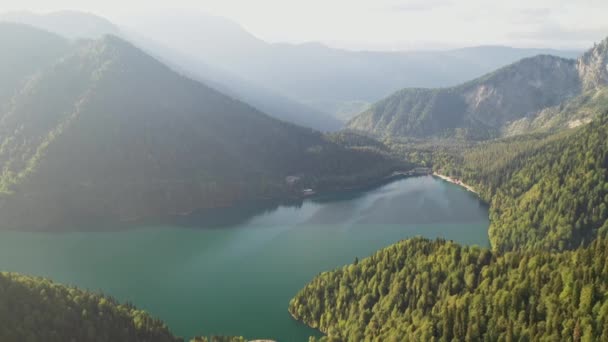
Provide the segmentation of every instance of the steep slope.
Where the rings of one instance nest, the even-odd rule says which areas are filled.
[[[50,342],[71,341],[141,341],[172,342],[183,341],[172,335],[164,323],[129,304],[120,304],[111,298],[54,283],[46,279],[2,272],[0,276],[0,341],[46,341]]]
[[[608,231],[608,211],[606,207],[608,191],[608,114],[603,114],[590,125],[552,135],[532,135],[483,143],[473,148],[443,156],[438,152],[433,165],[440,172],[461,179],[479,190],[484,199],[491,203],[490,210],[491,223],[489,233],[493,247],[500,251],[537,248],[560,251],[588,244],[599,235],[604,236]]]
[[[608,84],[608,37],[588,51],[579,58],[577,68],[585,90],[593,89]]]
[[[556,105],[580,92],[581,86],[575,61],[545,55],[525,59],[496,71],[483,77],[453,88],[431,89],[405,89],[379,102],[349,122],[348,127],[352,129],[382,135],[423,137],[434,136],[457,136],[478,139],[484,139],[499,136],[503,127],[513,121],[533,114],[544,108]]]
[[[301,186],[328,187],[371,180],[388,172],[396,164],[370,149],[348,149],[331,142],[318,132],[279,121],[190,79],[181,76],[125,41],[110,36],[98,41],[82,42],[56,63],[31,79],[12,100],[7,110],[0,114],[0,161],[3,172],[0,180],[4,193],[0,213],[5,228],[16,226],[52,226],[66,222],[99,218],[123,220],[188,212],[197,208],[230,204],[235,201],[264,197],[284,197],[291,191],[284,182],[287,175],[301,175]]]
[[[42,31],[32,29],[26,26],[8,23],[0,23],[0,42],[2,45],[3,52],[0,56],[0,96],[0,108],[8,103],[10,99],[27,80],[27,78],[51,64],[68,50],[69,46],[68,42],[62,38],[53,34]]]
[[[178,72],[203,83],[225,94],[249,104],[263,112],[278,119],[322,131],[335,131],[341,129],[344,123],[330,115],[286,97],[277,92],[270,90],[225,71],[221,68],[212,66],[203,62],[199,58],[188,57],[152,41],[131,33],[125,33],[126,38],[147,52],[161,60]]]
[[[19,23],[30,25],[62,36],[70,39],[85,38],[96,39],[108,34],[115,35],[133,43],[137,46],[170,66],[175,70],[189,77],[199,81],[223,93],[245,102],[266,113],[278,119],[323,131],[334,131],[342,128],[344,123],[330,115],[302,104],[281,94],[249,81],[225,71],[220,67],[206,63],[198,56],[189,56],[167,47],[147,37],[127,29],[119,28],[104,18],[89,13],[70,11],[63,11],[44,14],[38,14],[30,12],[12,12],[0,14],[0,22]]]
[[[606,65],[608,54],[608,38],[575,61],[544,55],[525,59],[480,78],[452,88],[432,89],[404,89],[378,102],[349,122],[348,127],[352,129],[378,135],[386,135],[404,137],[458,137],[482,139],[540,131],[553,131],[586,123],[600,112],[593,108],[601,108],[603,87],[608,86],[608,72]]]
[[[512,122],[505,127],[501,133],[505,136],[514,136],[533,132],[538,133],[549,133],[580,126],[590,122],[608,107],[608,87],[604,86],[587,90],[575,97],[565,101],[556,106],[546,108],[533,115]]]

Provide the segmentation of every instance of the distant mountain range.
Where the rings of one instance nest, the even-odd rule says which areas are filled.
[[[523,58],[541,54],[550,54],[570,58],[578,57],[579,52],[536,49],[519,49],[497,46],[486,46],[447,51],[383,52],[357,52],[330,48],[318,43],[292,44],[270,44],[254,36],[235,23],[226,19],[196,13],[170,12],[154,17],[133,18],[130,23],[135,30],[155,39],[173,49],[205,61],[211,65],[221,67],[243,78],[286,95],[301,102],[328,113],[354,114],[368,103],[378,100],[403,87],[443,87],[457,84]],[[353,103],[360,103],[359,107],[353,108]],[[343,112],[350,108],[351,112]]]
[[[524,59],[474,80],[454,87],[432,89],[406,88],[378,102],[349,122],[348,127],[354,130],[382,136],[387,135],[397,137],[460,137],[476,139],[484,139],[540,131],[547,131],[576,126],[588,122],[608,104],[605,86],[608,85],[608,38],[576,60],[544,55]]]
[[[85,13],[79,18],[76,12],[61,12],[45,15],[23,12],[0,15],[0,19],[29,24],[68,37],[98,38],[103,32],[121,36],[185,74],[249,104],[277,118],[325,131],[335,130],[355,115],[368,108],[370,104],[404,87],[445,87],[455,85],[526,57],[548,54],[569,58],[576,58],[580,52],[539,49],[520,49],[498,46],[485,46],[446,51],[382,52],[357,52],[330,48],[318,43],[294,44],[271,44],[257,38],[230,20],[198,13],[176,11],[163,13],[156,17],[151,15],[135,17],[127,23],[128,28],[111,24],[106,20]]]
[[[4,227],[18,226],[45,227],[94,218],[124,220],[183,213],[199,208],[226,205],[242,200],[292,196],[304,187],[320,188],[377,179],[391,172],[397,164],[382,154],[368,149],[342,147],[316,131],[274,119],[247,105],[193,80],[180,75],[124,40],[114,36],[72,43],[54,34],[23,25],[3,23],[0,27],[0,46],[6,47],[0,57],[0,67],[11,70],[12,77],[0,79],[3,100],[0,115],[0,164],[2,168],[0,179],[0,212]],[[288,186],[285,180],[291,174],[301,179],[296,188]]]

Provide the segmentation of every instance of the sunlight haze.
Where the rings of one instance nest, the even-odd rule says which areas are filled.
[[[563,0],[521,0],[507,1],[463,0],[409,0],[405,1],[383,0],[374,1],[352,0],[320,0],[298,1],[266,0],[253,1],[233,0],[177,0],[163,3],[140,0],[128,1],[26,0],[5,0],[0,5],[0,11],[27,10],[42,12],[65,10],[86,11],[103,16],[127,28],[136,23],[139,17],[151,14],[161,14],[174,9],[203,12],[232,19],[256,36],[269,42],[296,42],[319,41],[333,47],[368,50],[385,50],[440,49],[492,44],[527,47],[582,49],[603,38],[608,30],[605,15],[608,11],[608,2],[600,0],[567,1]]]
[[[197,342],[608,341],[608,19],[608,0],[89,0],[0,0],[0,342]]]

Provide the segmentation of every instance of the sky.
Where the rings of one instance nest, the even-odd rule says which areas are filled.
[[[128,26],[138,16],[148,13],[157,13],[172,9],[182,9],[201,12],[229,18],[237,22],[254,35],[269,42],[298,42],[319,41],[331,46],[359,50],[403,50],[438,49],[482,45],[506,45],[518,47],[533,47],[570,49],[581,49],[586,48],[608,36],[608,0],[385,0],[148,0],[1,0],[0,11],[23,10],[42,12],[61,10],[77,10],[91,12],[105,17],[119,24]]]

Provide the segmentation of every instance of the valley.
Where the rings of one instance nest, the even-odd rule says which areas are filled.
[[[495,16],[510,19],[474,35],[483,46],[418,50],[349,50],[329,41],[272,40],[279,27],[263,38],[249,31],[256,19],[241,26],[234,18],[166,8],[157,15],[142,12],[115,22],[93,13],[74,11],[41,13],[4,10],[0,8],[0,222],[0,341],[244,342],[249,340],[286,342],[433,341],[608,341],[608,37],[593,43],[598,30],[491,34],[502,25],[530,31],[529,18],[562,20],[551,11],[506,11]],[[450,4],[410,5],[365,9],[365,20],[342,24],[363,34],[412,23],[395,19],[413,11],[421,18],[433,13],[442,18],[433,29],[398,32],[412,39],[438,33],[463,45],[458,22],[445,29],[457,8]],[[280,25],[281,33],[307,16],[301,7],[296,18]],[[515,41],[519,47],[484,44]],[[266,25],[277,19],[268,15],[261,23]],[[387,21],[372,23],[383,12]],[[340,8],[340,18],[353,14]],[[313,17],[323,18],[325,8]]]

